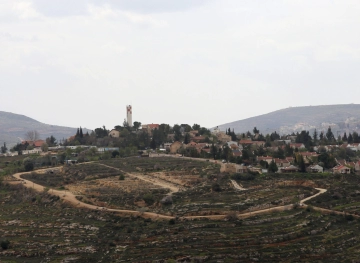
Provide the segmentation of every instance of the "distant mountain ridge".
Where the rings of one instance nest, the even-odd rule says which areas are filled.
[[[0,142],[1,146],[5,142],[9,148],[24,139],[26,132],[32,130],[37,130],[41,140],[53,135],[58,141],[64,138],[67,138],[71,136],[76,134],[77,128],[73,128],[53,125],[45,124],[33,119],[23,115],[8,112],[0,111]],[[91,130],[83,129],[84,132]]]
[[[279,110],[262,115],[228,123],[219,125],[219,129],[223,131],[228,128],[235,130],[235,133],[241,133],[253,130],[255,126],[261,133],[266,134],[271,133],[275,131],[281,134],[289,134],[293,132],[299,132],[303,130],[313,131],[317,128],[317,131],[326,131],[330,125],[335,136],[341,135],[342,136],[344,132],[351,132],[355,131],[359,133],[360,129],[360,104],[344,104],[340,105],[331,105],[311,106],[293,107]]]

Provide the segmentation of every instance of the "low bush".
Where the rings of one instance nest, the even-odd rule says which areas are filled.
[[[0,242],[0,244],[1,248],[5,250],[9,248],[10,244],[10,241],[6,240],[4,240]]]

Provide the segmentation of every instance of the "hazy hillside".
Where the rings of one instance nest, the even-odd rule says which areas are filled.
[[[252,131],[255,126],[264,134],[270,133],[274,131],[284,134],[305,130],[313,131],[316,127],[317,131],[327,130],[330,125],[335,136],[344,132],[355,131],[359,132],[360,128],[360,104],[347,104],[345,105],[332,105],[316,106],[294,107],[276,111],[266,114],[246,119],[220,125],[219,126],[220,130],[224,130],[229,128],[234,129],[236,133]]]
[[[52,135],[59,141],[60,139],[67,138],[75,134],[77,128],[72,128],[45,124],[37,121],[26,116],[7,112],[0,111],[0,142],[1,146],[5,141],[9,147],[16,144],[16,143],[20,142],[20,138],[24,139],[25,133],[30,130],[37,130],[42,140]]]

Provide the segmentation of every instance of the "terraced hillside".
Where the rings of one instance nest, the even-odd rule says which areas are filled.
[[[154,262],[322,262],[355,262],[360,256],[360,232],[357,221],[352,218],[335,215],[323,215],[310,209],[297,208],[290,211],[271,213],[239,220],[230,215],[224,220],[219,221],[202,219],[188,220],[153,221],[149,219],[137,218],[122,218],[108,212],[83,210],[71,207],[46,193],[38,193],[19,185],[13,186],[1,184],[0,189],[1,210],[0,217],[0,242],[7,244],[6,249],[0,248],[0,258],[2,262]]]

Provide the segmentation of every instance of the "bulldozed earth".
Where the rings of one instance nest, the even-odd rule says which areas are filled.
[[[360,182],[355,176],[309,175],[294,174],[284,175],[277,174],[259,175],[246,174],[238,175],[220,174],[218,165],[210,162],[171,158],[120,158],[94,163],[87,163],[25,174],[20,177],[27,180],[19,183],[3,181],[0,186],[0,242],[7,248],[0,248],[0,262],[260,262],[330,262],[355,262],[359,256],[359,225],[357,217],[357,208],[360,196],[356,187]],[[314,188],[324,188],[329,190],[311,199],[304,206],[301,201],[319,192]],[[316,208],[335,209],[325,214]],[[70,195],[74,196],[74,202],[65,201]],[[134,211],[134,213],[119,213],[120,210]]]

